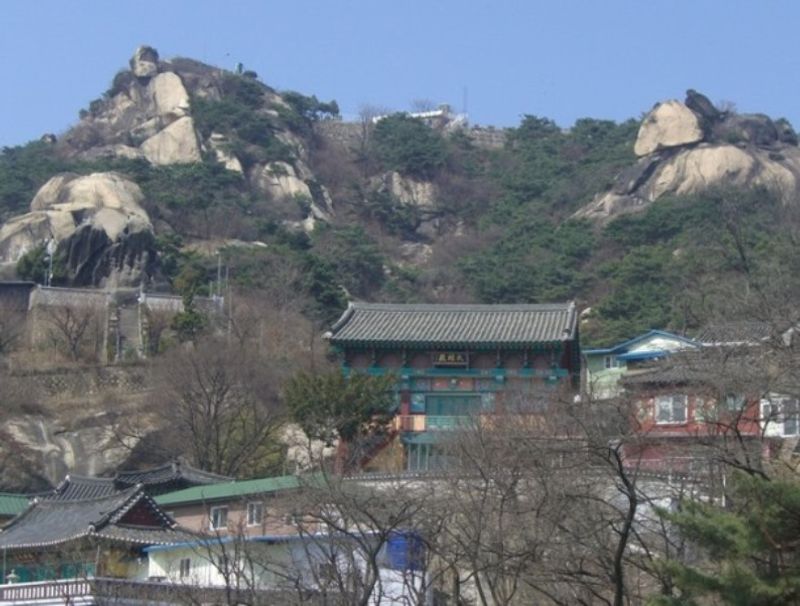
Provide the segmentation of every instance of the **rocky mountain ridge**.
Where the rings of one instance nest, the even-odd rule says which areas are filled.
[[[703,95],[690,89],[684,102],[670,100],[656,104],[642,122],[633,150],[639,158],[636,164],[620,173],[610,191],[598,194],[593,201],[576,213],[577,217],[605,221],[624,213],[641,211],[662,196],[695,194],[715,186],[731,186],[743,188],[762,186],[775,190],[786,199],[795,198],[800,190],[800,152],[797,135],[786,120],[775,121],[762,114],[740,114],[719,110]]]
[[[0,168],[0,277],[13,278],[22,265],[40,271],[22,277],[45,282],[47,247],[53,252],[54,284],[68,286],[157,290],[210,296],[220,291],[220,275],[264,305],[257,310],[301,313],[317,330],[339,315],[348,298],[410,302],[540,302],[575,299],[586,312],[581,337],[608,344],[655,327],[689,333],[708,319],[694,301],[686,284],[724,283],[738,266],[726,254],[719,194],[707,194],[714,185],[733,186],[743,193],[760,184],[778,193],[787,208],[797,198],[800,168],[796,134],[785,121],[719,110],[699,93],[657,105],[641,123],[582,119],[566,131],[545,118],[525,116],[519,125],[484,145],[462,128],[449,130],[402,113],[356,123],[343,123],[334,104],[289,91],[277,92],[246,71],[233,73],[187,59],[162,60],[154,49],[142,46],[108,89],[64,135],[2,152]],[[76,456],[94,473],[116,463],[101,396],[87,396],[79,423],[66,425],[63,401],[42,391],[42,410],[21,414],[6,424],[48,478],[75,466]],[[760,191],[745,200],[738,220],[751,221],[748,245],[770,260],[795,251],[782,243],[780,208]],[[287,343],[307,343],[309,328],[287,326]],[[109,457],[86,450],[92,440],[108,448]],[[35,375],[43,371],[32,363],[14,368]]]

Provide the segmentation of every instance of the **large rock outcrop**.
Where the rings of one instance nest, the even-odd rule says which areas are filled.
[[[147,78],[156,74],[158,70],[158,66],[159,56],[157,51],[151,47],[142,45],[135,52],[129,63],[132,71],[135,76],[141,78]]]
[[[147,214],[141,206],[143,194],[135,183],[116,173],[95,173],[84,177],[69,173],[55,176],[42,186],[31,203],[31,212],[11,219],[0,228],[0,264],[14,264],[26,253],[49,243],[56,245],[55,257],[63,266],[65,282],[75,285],[134,285],[153,272],[156,258],[152,225]]]
[[[637,156],[645,156],[663,149],[694,143],[701,141],[704,134],[698,116],[684,104],[676,100],[671,100],[657,104],[645,118],[641,126],[633,149]]]
[[[605,221],[623,213],[641,210],[665,195],[687,195],[699,193],[711,187],[722,186],[748,187],[763,186],[775,191],[787,201],[800,195],[800,150],[797,146],[797,136],[787,120],[774,121],[761,114],[736,114],[716,109],[704,95],[689,89],[685,103],[670,101],[657,105],[644,120],[640,128],[634,150],[640,157],[637,163],[619,174],[610,190],[599,195],[575,215]]]
[[[160,61],[156,50],[149,47],[139,47],[130,61],[131,70],[118,73],[111,88],[103,98],[93,103],[90,111],[83,114],[81,122],[64,137],[61,146],[67,153],[74,153],[90,159],[106,156],[133,158],[144,158],[154,164],[193,163],[201,160],[202,148],[191,113],[191,97],[186,83],[170,62]],[[194,74],[192,80],[203,92],[205,96],[212,96],[208,89],[214,78],[210,73],[203,79]]]

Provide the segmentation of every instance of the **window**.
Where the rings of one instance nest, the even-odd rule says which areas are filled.
[[[666,395],[656,397],[656,424],[670,424],[685,423],[687,419],[687,401],[688,399],[686,395]]]
[[[612,355],[604,356],[604,365],[605,369],[613,369],[619,367],[619,362],[616,356]]]
[[[257,526],[262,524],[264,515],[264,504],[261,502],[250,502],[247,506],[247,526]]]
[[[744,396],[740,394],[726,394],[724,397],[724,405],[726,410],[733,412],[739,412],[743,410],[745,405],[746,401]]]
[[[179,563],[179,574],[180,578],[185,578],[190,576],[191,572],[191,558],[182,558]]]
[[[795,436],[800,435],[800,404],[797,399],[789,398],[777,398],[769,400],[762,401],[762,420],[765,426],[769,428],[775,428],[777,435],[786,436]]]
[[[225,505],[220,507],[212,507],[210,511],[210,530],[222,530],[227,528],[227,517],[228,509]]]
[[[481,395],[429,395],[426,399],[426,414],[436,416],[469,416],[480,411],[483,403]]]

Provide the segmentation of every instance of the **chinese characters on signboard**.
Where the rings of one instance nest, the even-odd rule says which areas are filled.
[[[466,352],[435,352],[433,356],[433,362],[434,366],[445,367],[467,367],[468,363],[468,357]]]

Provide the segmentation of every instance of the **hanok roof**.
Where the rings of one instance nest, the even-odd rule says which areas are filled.
[[[701,330],[695,340],[705,345],[725,345],[748,344],[757,344],[766,340],[772,335],[772,329],[768,323],[757,321],[736,321],[710,325]]]
[[[197,469],[179,461],[174,461],[158,467],[140,471],[122,471],[110,478],[89,477],[72,474],[68,475],[51,494],[43,497],[52,500],[74,500],[107,496],[141,483],[149,494],[159,494],[197,485],[217,483],[231,479],[230,478]]]
[[[169,490],[174,490],[179,487],[175,484],[182,484],[186,486],[213,484],[231,480],[229,477],[205,471],[191,466],[180,460],[175,460],[159,467],[138,471],[121,471],[114,477],[118,486],[132,486],[136,484],[143,484],[147,487],[164,486],[172,486]],[[148,492],[152,494],[156,492],[149,488]]]
[[[560,304],[476,305],[427,304],[419,305],[352,303],[326,335],[334,345],[359,345],[364,346],[387,344],[414,347],[446,346],[451,347],[465,346],[474,347],[503,345],[521,347],[529,345],[569,341],[576,337],[577,317],[574,302]]]
[[[152,499],[142,491],[140,485],[112,495],[80,500],[36,500],[23,512],[8,524],[0,534],[0,549],[16,550],[48,547],[62,544],[86,537],[91,537],[139,545],[168,544],[187,540],[194,535],[175,529],[176,523],[160,509]]]
[[[50,493],[41,497],[46,500],[68,501],[89,499],[110,496],[119,492],[119,490],[115,485],[113,478],[99,478],[82,476],[70,474]]]
[[[629,388],[638,388],[650,386],[690,385],[701,386],[721,392],[758,393],[771,381],[768,369],[768,362],[763,359],[747,356],[745,352],[737,354],[723,353],[709,347],[702,350],[690,350],[677,353],[638,372],[628,373],[622,377],[622,383]]]
[[[19,494],[5,493],[0,493],[0,517],[15,516],[24,511],[29,504],[30,500],[27,496]]]
[[[283,490],[297,489],[303,484],[299,476],[280,476],[268,478],[229,482],[210,485],[198,486],[161,495],[155,498],[156,502],[162,506],[235,499],[241,497],[271,493]]]

